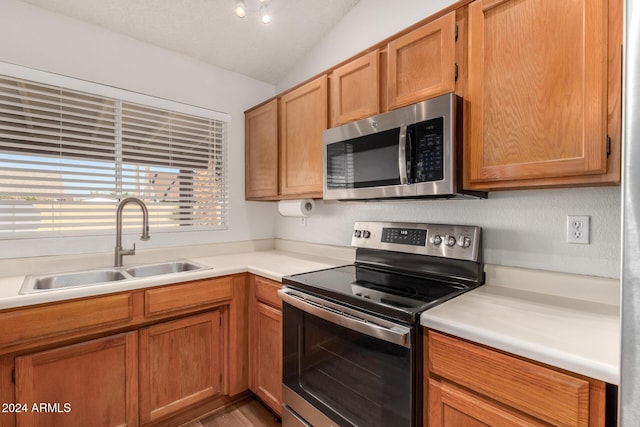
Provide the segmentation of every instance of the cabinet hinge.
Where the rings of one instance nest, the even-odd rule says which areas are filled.
[[[457,43],[458,37],[458,25],[456,22],[455,27],[454,34],[455,40]]]
[[[16,384],[15,369],[14,367],[11,372],[11,380],[14,385]]]
[[[457,81],[458,77],[458,64],[454,64],[454,81]]]
[[[611,139],[609,135],[607,135],[606,140],[606,152],[608,158],[611,153]]]

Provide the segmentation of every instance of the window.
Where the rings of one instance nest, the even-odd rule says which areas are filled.
[[[225,166],[225,121],[165,107],[174,103],[164,100],[158,100],[162,107],[68,88],[0,74],[0,238],[40,237],[73,234],[103,234],[115,229],[115,210],[118,200],[129,195],[139,197],[147,204],[150,216],[150,226],[153,231],[187,231],[207,229],[227,229],[227,191]],[[126,208],[123,226],[139,228],[139,210]],[[133,98],[156,99],[132,93]],[[106,87],[110,91],[126,92]]]

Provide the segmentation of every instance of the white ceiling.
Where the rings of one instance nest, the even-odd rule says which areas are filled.
[[[241,19],[235,15],[235,0],[21,0],[28,3],[114,31],[154,45],[185,54],[210,64],[276,85],[286,74],[359,0],[270,0],[269,8],[273,19],[269,25],[261,24],[257,11]],[[248,7],[256,0],[247,0]]]

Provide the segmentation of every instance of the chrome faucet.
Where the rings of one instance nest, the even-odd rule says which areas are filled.
[[[123,265],[123,255],[135,255],[135,242],[132,249],[122,249],[122,216],[123,208],[129,203],[135,203],[139,205],[142,211],[143,217],[143,228],[141,238],[142,241],[148,241],[150,238],[149,234],[148,215],[148,209],[141,199],[134,197],[129,197],[122,199],[118,205],[116,215],[116,233],[115,256],[115,267],[119,267]]]

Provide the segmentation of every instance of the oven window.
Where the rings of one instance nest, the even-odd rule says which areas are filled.
[[[295,310],[297,314],[297,345],[289,347],[297,349],[297,363],[285,366],[285,383],[328,416],[335,419],[335,413],[342,419],[336,421],[342,425],[345,421],[354,426],[407,426],[411,425],[412,397],[411,351],[407,348],[359,333],[303,312],[285,304],[285,308]],[[292,336],[288,335],[284,338],[290,345]]]
[[[398,149],[400,129],[395,128],[388,130],[340,142],[333,143],[326,145],[327,157],[327,188],[334,189],[362,188],[400,184],[400,179],[398,161]]]

